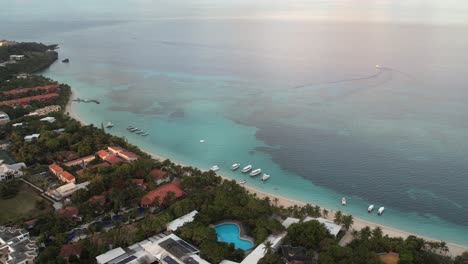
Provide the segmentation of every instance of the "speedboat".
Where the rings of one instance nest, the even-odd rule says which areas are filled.
[[[368,212],[371,213],[373,211],[374,207],[375,206],[371,204],[368,208]]]
[[[106,125],[106,128],[112,128],[114,125],[110,122],[109,121]]]
[[[138,131],[136,131],[136,134],[143,134],[145,132],[141,130]]]
[[[239,168],[240,166],[240,164],[238,163],[236,163],[231,166],[231,170],[233,170],[233,171]]]
[[[130,130],[134,128],[133,126],[129,126],[128,125],[127,130]]]
[[[135,132],[139,130],[138,128],[134,127],[128,130],[131,132]]]
[[[247,173],[248,172],[252,169],[252,165],[248,165],[244,167],[241,172],[243,173]]]
[[[142,133],[144,134],[141,134],[141,136],[148,136],[150,134],[146,133]]]
[[[205,143],[205,140],[201,139],[203,140],[198,141],[201,143]]]
[[[346,203],[346,199],[347,198],[343,197],[341,203],[343,204],[341,205],[346,205],[347,201]]]
[[[263,174],[262,178],[260,179],[263,181],[265,181],[269,179],[270,177],[271,176],[267,174]]]
[[[251,177],[252,175],[252,177],[257,175],[261,173],[262,172],[261,169],[257,169],[253,170],[250,174]]]
[[[240,184],[245,184],[246,182],[246,180],[243,180],[238,183]]]
[[[211,167],[210,170],[215,171],[219,170],[219,167],[216,165],[215,165]]]
[[[384,212],[385,208],[384,207],[380,207],[377,213],[379,215],[380,215]]]

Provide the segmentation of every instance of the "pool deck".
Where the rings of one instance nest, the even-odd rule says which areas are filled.
[[[253,245],[252,244],[252,249],[255,245],[255,241],[253,238],[246,235],[245,232],[244,224],[242,222],[234,220],[224,220],[226,221],[222,221],[215,224],[215,227],[220,225],[227,224],[234,224],[238,226],[239,228],[239,238],[250,241]],[[250,247],[249,251],[251,249]]]

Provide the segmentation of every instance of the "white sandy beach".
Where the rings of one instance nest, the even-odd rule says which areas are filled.
[[[379,227],[382,229],[384,235],[387,235],[391,237],[400,237],[405,238],[411,235],[417,236],[426,239],[424,240],[439,241],[421,235],[415,234],[375,223],[354,217],[354,223],[351,229],[358,230],[368,226],[372,229]],[[244,186],[249,192],[254,193],[260,198],[269,197],[273,201],[277,198],[277,205],[280,206],[288,207],[296,205],[301,206],[305,205],[306,203],[290,199],[262,191],[252,187],[245,185]],[[461,255],[464,251],[468,251],[468,246],[465,246],[447,242],[449,250],[448,256],[454,256]],[[69,116],[77,120],[83,124],[85,124],[72,108],[72,95],[66,107],[65,112],[69,114]],[[149,152],[143,148],[139,147],[144,151],[150,154],[154,159],[163,160],[168,158],[154,153]],[[327,218],[333,219],[335,211],[328,208],[322,208],[323,209],[327,209],[329,213]],[[343,239],[344,242],[349,242],[351,239],[350,231]],[[178,162],[171,159],[171,161],[182,166],[188,166]],[[228,177],[217,174],[226,180],[232,180]]]

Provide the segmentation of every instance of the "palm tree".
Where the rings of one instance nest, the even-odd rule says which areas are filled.
[[[276,197],[273,199],[275,206],[278,206],[279,199]]]
[[[266,254],[268,254],[272,253],[273,249],[273,245],[269,240],[264,243],[265,247]]]
[[[323,215],[325,218],[329,216],[328,215],[329,211],[327,209],[323,209]]]
[[[346,215],[342,217],[342,222],[346,229],[347,231],[351,227],[354,222],[353,217],[352,215]]]
[[[335,214],[334,221],[336,224],[341,224],[343,215],[341,211],[337,211]]]

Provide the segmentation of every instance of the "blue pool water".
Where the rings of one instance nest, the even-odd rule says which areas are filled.
[[[218,241],[223,242],[232,243],[234,244],[236,248],[240,249],[245,250],[249,249],[253,247],[253,243],[250,241],[239,237],[240,231],[240,227],[236,224],[229,223],[225,224],[216,225],[215,230],[217,234]]]

